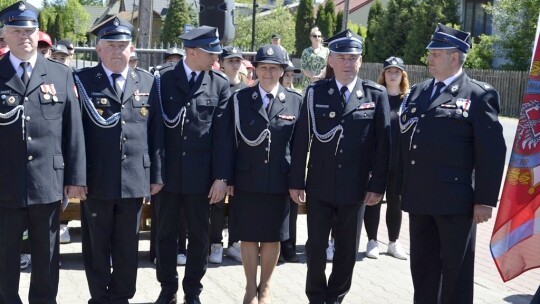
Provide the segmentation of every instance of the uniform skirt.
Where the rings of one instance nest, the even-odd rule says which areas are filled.
[[[281,240],[280,235],[280,230],[286,219],[289,212],[289,205],[288,194],[272,194],[248,192],[235,190],[235,194],[230,201],[231,204],[229,212],[230,229],[233,229],[232,233],[237,236],[240,241],[257,242],[278,242]]]

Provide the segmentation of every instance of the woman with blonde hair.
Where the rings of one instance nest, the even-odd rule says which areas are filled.
[[[313,27],[310,32],[310,36],[311,46],[303,50],[301,57],[301,69],[304,75],[303,84],[304,88],[308,86],[309,84],[325,78],[325,70],[329,53],[329,49],[322,45],[322,37],[321,32],[318,27]]]
[[[390,167],[386,195],[387,206],[386,215],[386,223],[389,235],[388,254],[398,259],[406,260],[407,256],[400,244],[398,240],[401,227],[402,215],[400,198],[397,194],[399,190],[396,181],[396,171],[399,153],[399,140],[400,136],[398,111],[403,100],[409,90],[409,81],[407,71],[406,73],[404,63],[401,58],[392,56],[385,60],[383,68],[377,82],[386,87],[388,94],[391,111],[391,125],[392,145]],[[369,240],[367,245],[366,256],[375,259],[379,258],[379,251],[377,239],[377,232],[379,224],[381,203],[374,206],[366,206],[364,217],[364,223]]]

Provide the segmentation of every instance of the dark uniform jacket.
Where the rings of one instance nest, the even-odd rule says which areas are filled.
[[[472,212],[473,204],[496,206],[505,158],[506,149],[501,126],[498,120],[499,106],[499,95],[490,85],[471,79],[463,72],[454,82],[445,88],[442,94],[430,104],[433,85],[433,80],[426,80],[413,87],[406,101],[406,107],[400,118],[402,123],[406,123],[415,118],[419,119],[416,126],[411,125],[407,131],[402,134],[401,146],[403,161],[402,206],[403,210],[419,214],[454,214]]]
[[[247,139],[252,141],[258,138],[262,131],[268,128],[271,133],[270,149],[268,149],[268,137],[258,146],[250,146],[243,140],[239,131],[235,127],[237,146],[235,160],[235,176],[234,181],[235,189],[252,192],[263,193],[288,193],[288,179],[291,157],[291,144],[295,124],[299,117],[302,100],[302,96],[293,90],[288,90],[280,85],[277,95],[269,106],[269,112],[264,108],[258,85],[240,90],[230,99],[230,103],[237,102],[239,116],[234,119],[239,119],[241,131]]]
[[[318,133],[325,134],[338,125],[343,126],[343,132],[338,132],[332,140],[325,143],[314,136],[313,116],[307,114],[311,103],[309,94],[305,95],[299,121],[296,126],[292,158],[290,185],[290,189],[305,189],[308,196],[312,196],[324,201],[336,203],[358,203],[362,201],[367,191],[381,194],[385,192],[391,150],[390,135],[390,113],[387,93],[385,88],[371,81],[358,79],[344,109],[342,105],[340,93],[334,79],[319,81],[307,90],[313,90],[313,103],[314,119]],[[307,178],[305,183],[305,167],[310,139],[312,135]]]
[[[0,152],[0,204],[3,207],[23,207],[30,205],[51,203],[63,199],[63,185],[86,185],[84,139],[81,121],[81,114],[74,88],[73,77],[68,67],[38,55],[29,83],[26,88],[14,69],[7,54],[0,62],[0,113],[7,113],[19,105],[24,105],[24,114],[4,119],[0,118],[0,141],[2,145]],[[51,88],[54,88],[54,100]],[[12,124],[5,124],[14,121]]]
[[[231,180],[233,163],[233,137],[232,110],[229,106],[228,100],[230,96],[228,82],[221,74],[210,71],[202,71],[198,77],[193,90],[190,91],[182,60],[175,65],[169,65],[160,70],[159,91],[155,91],[151,98],[152,102],[157,105],[161,103],[165,116],[172,119],[178,115],[182,108],[186,108],[185,117],[181,118],[174,124],[167,123],[164,129],[165,139],[165,181],[164,190],[173,193],[195,194],[208,193],[212,183],[216,179],[222,179]]]
[[[88,191],[88,197],[95,199],[111,199],[144,197],[150,195],[150,184],[163,184],[161,173],[161,166],[163,155],[163,129],[159,104],[154,104],[149,98],[153,82],[153,77],[145,71],[129,69],[123,93],[122,100],[118,98],[101,64],[95,67],[79,71],[77,75],[84,86],[85,93],[80,91],[87,152]],[[121,116],[117,124],[109,128],[100,126],[93,121],[84,100],[85,96],[89,98],[91,103],[102,117],[106,119],[119,112]]]

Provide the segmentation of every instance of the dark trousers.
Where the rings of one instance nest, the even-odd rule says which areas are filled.
[[[211,205],[210,218],[210,244],[222,244],[223,236],[222,232],[225,227],[227,223],[228,218],[226,215],[226,211],[230,206],[233,200],[229,197],[229,205],[223,201]],[[239,242],[238,238],[234,234],[234,229],[229,229],[228,231],[229,235],[228,240],[228,246],[230,247],[235,242]]]
[[[88,199],[83,204],[84,212],[81,212],[81,219],[84,215],[82,239],[85,270],[91,296],[89,303],[126,303],[135,295],[138,260],[138,250],[139,232],[142,198],[126,198],[112,200]],[[111,271],[111,257],[114,271]]]
[[[281,228],[280,233],[281,239],[281,243],[289,242],[292,246],[295,252],[296,250],[296,242],[297,228],[296,226],[298,214],[298,205],[292,201],[289,197],[289,212]]]
[[[23,303],[19,297],[20,265],[20,257],[22,237],[23,232],[27,226],[29,234],[30,246],[30,252],[32,256],[32,271],[28,298],[30,304],[55,304],[58,290],[59,272],[59,221],[60,201],[48,204],[33,205],[25,208],[0,208],[0,303],[13,304]]]
[[[158,280],[161,284],[163,294],[175,294],[178,289],[178,274],[176,268],[176,261],[178,226],[179,220],[183,220],[178,217],[178,211],[182,205],[185,209],[188,231],[187,263],[185,267],[185,273],[182,285],[185,294],[188,299],[198,298],[203,288],[201,281],[207,269],[209,246],[209,231],[208,227],[210,210],[209,200],[206,194],[187,194],[173,193],[162,191],[160,195],[160,201],[158,209],[158,227],[156,240],[157,266],[156,271]]]
[[[430,304],[434,303],[447,304],[453,303],[468,304],[473,304],[474,248],[475,244],[476,226],[472,221],[472,213],[452,215],[423,215],[409,214],[410,232],[410,260],[414,291],[414,304]]]
[[[395,182],[395,172],[390,172],[386,194],[387,209],[386,212],[386,221],[389,237],[389,241],[394,242],[399,238],[402,220],[401,200],[399,196],[395,191],[396,187]],[[380,217],[381,203],[374,206],[366,206],[364,217],[364,222],[368,240],[377,240],[378,229],[379,225]]]
[[[338,204],[322,201],[316,198],[308,196],[307,207],[308,240],[306,245],[307,265],[307,271],[306,294],[311,304],[328,303],[341,303],[351,285],[353,269],[356,261],[357,233],[360,203],[344,204]],[[332,271],[327,283],[325,272],[326,264],[326,251],[330,229],[334,229],[335,237],[334,243],[335,249]]]
[[[150,244],[149,259],[152,263],[156,257],[156,238],[158,223],[158,207],[160,199],[160,193],[152,196],[150,205],[151,207],[151,221],[150,240]],[[185,214],[183,206],[179,210],[179,218],[184,219],[179,221],[178,230],[178,241],[177,253],[186,255],[186,247],[187,229],[187,225],[185,219]]]

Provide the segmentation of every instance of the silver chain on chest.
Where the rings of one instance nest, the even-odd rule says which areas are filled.
[[[268,139],[267,156],[267,160],[269,160],[271,140],[271,133],[268,128],[264,129],[260,134],[255,140],[249,140],[243,133],[241,127],[240,121],[238,100],[237,98],[238,94],[234,94],[234,102],[235,126],[237,131],[240,135],[243,141],[248,145],[254,147],[260,145],[267,137]]]
[[[179,112],[174,118],[170,118],[165,112],[163,108],[163,105],[161,91],[161,84],[160,75],[159,71],[155,71],[154,76],[156,83],[159,101],[160,106],[164,123],[164,125],[168,128],[175,128],[181,121],[181,135],[183,134],[183,130],[186,113],[187,110],[185,106],[182,107]]]
[[[308,124],[310,121],[314,135],[320,142],[325,143],[332,141],[335,136],[336,136],[337,132],[340,132],[340,136],[339,136],[336,144],[335,155],[336,155],[339,147],[340,141],[343,136],[344,130],[341,124],[339,124],[331,129],[328,133],[322,134],[318,132],[316,122],[314,110],[314,106],[313,87],[310,87],[308,91],[308,117]],[[308,128],[309,133],[311,128]]]
[[[102,128],[112,128],[117,124],[121,117],[121,113],[119,112],[114,114],[106,119],[101,116],[98,112],[91,100],[84,87],[82,83],[77,75],[75,75],[75,82],[79,91],[80,97],[82,99],[84,107],[89,116],[94,124]]]
[[[23,142],[25,139],[25,122],[24,107],[23,105],[19,105],[14,108],[8,112],[4,113],[0,113],[0,119],[7,120],[13,117],[13,116],[17,116],[12,120],[4,123],[0,123],[0,125],[4,126],[6,125],[10,125],[16,122],[21,114],[22,112],[22,136]]]

